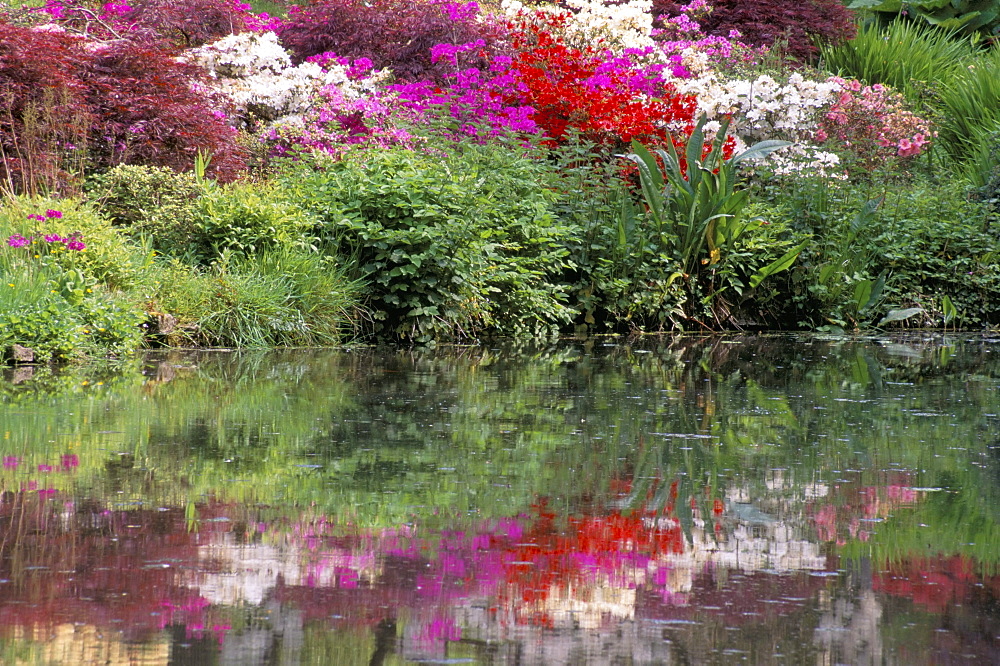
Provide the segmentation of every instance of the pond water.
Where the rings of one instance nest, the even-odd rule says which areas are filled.
[[[0,382],[0,662],[7,664],[378,664],[999,663],[1000,640],[1000,336],[925,334],[851,339],[808,336],[685,337],[570,341],[548,348],[463,348],[433,351],[292,351],[275,354],[163,352],[116,367],[6,369]]]

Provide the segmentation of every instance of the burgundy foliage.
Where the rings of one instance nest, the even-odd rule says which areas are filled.
[[[138,31],[150,33],[181,47],[199,46],[230,34],[242,32],[246,29],[246,16],[236,8],[231,0],[132,0],[131,10],[121,15],[120,21],[131,26],[130,35],[133,39]]]
[[[777,42],[785,43],[784,53],[804,63],[814,59],[818,52],[814,42],[838,43],[853,37],[856,32],[854,14],[842,4],[841,0],[708,0],[712,10],[708,16],[699,21],[705,34],[728,37],[731,30],[740,31],[740,42],[757,46],[771,46]],[[653,0],[653,16],[665,15],[676,16],[682,3],[671,0]]]
[[[3,150],[1,177],[23,183],[29,182],[26,170],[46,168],[58,160],[60,151],[86,151],[87,170],[101,170],[120,163],[166,166],[179,170],[191,169],[198,149],[212,154],[211,173],[222,181],[232,179],[244,166],[242,153],[235,141],[234,131],[213,113],[211,97],[190,87],[204,74],[198,67],[178,62],[172,53],[150,45],[124,41],[92,42],[64,33],[42,31],[0,23],[0,146]]]
[[[314,0],[300,9],[293,8],[279,35],[282,45],[292,53],[293,61],[299,63],[312,56],[328,52],[351,59],[369,58],[376,69],[390,67],[399,81],[414,81],[432,78],[440,80],[448,64],[444,61],[433,64],[430,51],[433,46],[442,43],[461,45],[483,40],[487,45],[496,39],[488,27],[474,21],[474,6],[441,1],[415,2],[407,0]],[[481,63],[471,62],[466,66],[485,65],[485,61]]]

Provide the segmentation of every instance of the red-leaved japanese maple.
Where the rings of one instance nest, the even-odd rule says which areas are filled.
[[[771,46],[778,42],[784,44],[784,52],[802,62],[813,60],[818,53],[815,42],[836,43],[852,38],[856,31],[854,15],[840,0],[708,0],[712,12],[698,20],[703,32],[709,35],[728,37],[733,30],[740,32],[740,42],[757,46]],[[677,16],[683,3],[674,0],[653,0],[653,18],[663,15]]]
[[[312,56],[328,52],[351,59],[369,58],[376,69],[389,67],[400,81],[415,81],[430,78],[438,78],[447,71],[447,61],[432,63],[431,48],[441,43],[460,45],[479,41],[492,42],[494,36],[489,24],[475,20],[478,8],[474,2],[451,2],[444,0],[413,2],[406,0],[313,0],[299,9],[293,8],[279,35],[282,45],[292,53],[294,62],[300,62]]]
[[[204,74],[199,68],[177,61],[172,54],[153,45],[125,41],[93,42],[67,33],[33,29],[0,22],[0,144],[3,166],[0,175],[4,184],[15,189],[32,189],[32,183],[58,188],[68,175],[59,172],[67,154],[84,156],[86,171],[101,170],[120,163],[166,166],[180,170],[190,168],[199,150],[212,154],[212,174],[223,180],[234,178],[244,165],[233,131],[219,116],[210,96],[191,87]]]
[[[181,47],[199,46],[232,33],[239,33],[246,29],[246,13],[239,10],[231,0],[130,0],[131,9],[119,15],[119,22],[130,25],[133,36],[137,31],[146,31]]]

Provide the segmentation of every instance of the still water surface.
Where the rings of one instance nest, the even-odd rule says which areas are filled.
[[[927,334],[902,338],[833,339],[808,336],[693,337],[566,342],[552,348],[415,351],[302,351],[262,354],[168,352],[114,368],[7,369],[0,380],[0,664],[378,664],[999,663],[1000,652],[1000,337]]]

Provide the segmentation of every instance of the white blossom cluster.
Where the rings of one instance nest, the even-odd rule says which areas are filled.
[[[848,175],[843,168],[838,155],[807,144],[797,143],[772,153],[766,158],[767,166],[775,176],[810,176],[840,180],[846,180]]]
[[[571,10],[563,36],[567,44],[580,48],[590,46],[599,46],[619,54],[626,49],[645,49],[654,45],[652,38],[652,0],[632,0],[619,4],[609,4],[603,0],[567,0],[564,5]],[[539,6],[526,6],[518,0],[502,0],[500,9],[508,16],[528,16],[535,12],[565,12],[560,8]]]
[[[731,130],[748,141],[771,139],[789,139],[795,141],[807,140],[815,129],[818,115],[835,102],[841,86],[833,81],[816,81],[807,79],[797,72],[790,75],[787,82],[782,84],[767,75],[762,75],[751,81],[739,79],[723,80],[715,73],[707,73],[689,80],[672,79],[679,92],[697,95],[699,112],[704,112],[710,119],[729,114],[733,117]]]
[[[230,35],[203,47],[191,51],[191,59],[205,68],[215,80],[214,88],[232,101],[240,115],[252,115],[262,120],[272,121],[286,116],[303,114],[312,104],[321,88],[332,85],[340,89],[347,98],[358,98],[371,92],[377,83],[389,74],[383,71],[370,78],[355,80],[348,78],[346,66],[331,65],[324,68],[315,63],[307,62],[292,67],[290,55],[280,45],[274,32],[266,32],[261,34],[245,33]]]
[[[651,35],[652,29],[652,0],[633,0],[620,4],[608,4],[602,0],[566,0],[566,6],[575,11],[567,29],[569,40],[579,46],[596,44],[599,40],[603,40],[603,46],[615,52],[620,52],[625,49],[643,49],[654,45]]]

